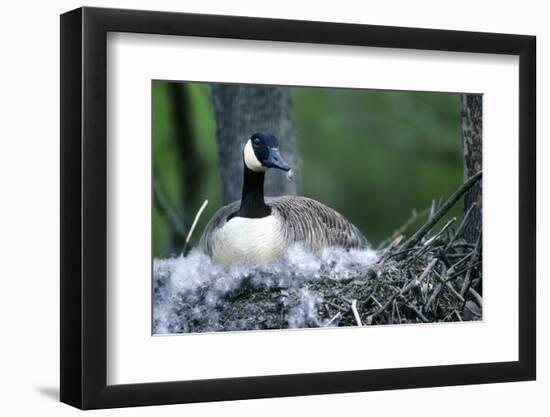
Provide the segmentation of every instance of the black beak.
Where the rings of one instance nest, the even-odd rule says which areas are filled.
[[[276,168],[280,169],[284,171],[290,171],[290,166],[284,160],[281,156],[278,148],[269,148],[269,152],[268,157],[265,161],[263,161],[264,166],[272,168]]]

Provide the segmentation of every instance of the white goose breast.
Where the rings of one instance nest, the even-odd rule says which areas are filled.
[[[213,233],[212,240],[212,250],[214,261],[223,265],[228,265],[235,262],[256,263],[267,262],[282,254],[286,247],[285,241],[283,237],[281,221],[276,217],[271,215],[261,218],[256,218],[234,217]]]

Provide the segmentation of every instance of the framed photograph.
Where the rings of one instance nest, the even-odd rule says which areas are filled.
[[[84,7],[61,15],[61,401],[85,409],[534,380],[536,375],[535,234],[535,37],[530,36],[226,16],[93,8]]]

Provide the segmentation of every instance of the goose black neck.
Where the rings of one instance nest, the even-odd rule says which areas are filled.
[[[243,188],[240,209],[233,215],[235,216],[253,218],[258,218],[265,217],[271,214],[271,208],[265,204],[263,191],[264,185],[265,173],[252,171],[245,165],[244,169]]]

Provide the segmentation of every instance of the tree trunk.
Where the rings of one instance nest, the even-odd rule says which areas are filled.
[[[461,97],[461,109],[462,137],[464,153],[464,175],[465,179],[470,177],[482,169],[482,96],[463,94]],[[472,243],[476,243],[482,227],[482,182],[480,181],[473,186],[465,196],[465,212],[475,203],[476,205],[472,210],[464,230],[464,236],[467,241]]]
[[[212,91],[217,127],[217,134],[220,170],[222,185],[223,204],[241,199],[243,175],[243,164],[242,151],[245,143],[252,134],[259,131],[267,131],[274,134],[279,140],[281,154],[291,167],[295,176],[291,182],[286,179],[286,173],[272,168],[266,176],[265,191],[265,196],[296,195],[300,190],[300,181],[299,168],[300,162],[293,125],[291,92],[289,88],[283,87],[233,85],[218,84],[213,86]]]

